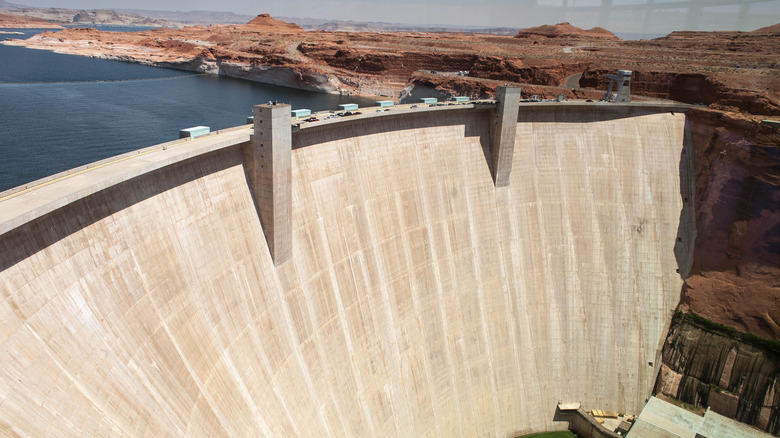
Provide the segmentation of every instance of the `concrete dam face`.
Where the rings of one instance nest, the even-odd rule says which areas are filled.
[[[6,211],[13,200],[23,207],[47,190],[67,192],[39,213],[17,219],[0,234],[0,436],[400,436],[511,436],[567,426],[554,420],[557,402],[581,402],[584,408],[638,413],[651,393],[660,360],[660,350],[686,272],[693,227],[685,197],[693,177],[686,166],[684,113],[626,106],[520,106],[509,186],[497,188],[491,174],[490,111],[477,108],[403,113],[312,126],[292,133],[291,174],[291,259],[274,265],[248,182],[245,152],[250,126],[223,135],[239,138],[202,152],[186,152],[189,143],[110,163],[94,172],[115,168],[103,181],[88,171],[0,202]],[[138,160],[155,162],[155,166],[128,170]],[[68,188],[84,177],[92,189]],[[192,147],[213,141],[207,138],[190,142]],[[126,169],[126,178],[110,179]]]

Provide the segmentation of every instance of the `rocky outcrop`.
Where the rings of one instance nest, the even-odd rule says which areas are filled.
[[[507,82],[526,83],[537,85],[556,86],[562,86],[566,78],[573,74],[581,72],[589,67],[589,63],[560,63],[549,65],[533,65],[526,66],[521,59],[505,59],[498,57],[478,57],[469,69],[470,76]]]
[[[663,360],[655,391],[698,407],[708,407],[721,414],[775,434],[780,433],[780,352],[747,343],[738,339],[737,334],[720,333],[697,324],[690,318],[684,318],[678,315],[673,322],[663,350]]]
[[[698,103],[711,104],[717,100],[717,87],[710,78],[703,74],[653,71],[639,71],[635,70],[632,75],[631,84],[632,93],[674,100],[689,103]],[[610,81],[605,75],[613,72],[606,69],[591,68],[584,71],[579,83],[580,87],[606,89]]]
[[[221,62],[217,64],[218,73],[226,76],[257,81],[270,84],[328,93],[337,93],[342,84],[338,79],[324,73],[312,70],[287,68],[268,65],[254,65],[248,66],[244,63]]]
[[[399,99],[399,103],[418,103],[420,98],[427,97],[434,97],[440,100],[447,100],[455,96],[467,96],[473,99],[483,99],[492,98],[495,94],[497,86],[502,85],[497,81],[491,81],[475,80],[465,77],[451,77],[439,76],[431,74],[416,74],[404,88],[400,94]]]
[[[444,100],[457,96],[467,96],[473,99],[489,99],[495,96],[496,87],[503,85],[507,81],[477,79],[466,76],[445,76],[433,74],[418,73],[414,75],[401,92],[399,100],[403,103],[416,103],[420,97],[434,97]],[[598,91],[583,89],[571,89],[554,86],[534,85],[524,84],[522,88],[522,98],[529,98],[536,96],[541,99],[556,99],[559,95],[563,95],[565,99],[597,99],[602,95]]]
[[[656,71],[634,70],[631,81],[632,93],[647,96],[669,99],[686,103],[711,105],[715,108],[730,111],[743,111],[751,114],[772,116],[780,114],[780,101],[774,96],[770,96],[762,91],[737,88],[727,85],[712,75],[707,74],[666,71]],[[579,82],[580,87],[604,89],[609,85],[609,80],[606,75],[612,70],[596,68],[590,68],[585,70]]]

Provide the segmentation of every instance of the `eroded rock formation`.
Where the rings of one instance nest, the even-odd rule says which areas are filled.
[[[490,81],[523,85],[527,95],[531,86],[559,88],[542,93],[547,96],[572,95],[572,89],[591,88],[603,90],[607,84],[603,74],[622,68],[634,71],[633,95],[701,103],[726,111],[762,115],[780,115],[780,70],[776,62],[780,47],[777,26],[746,32],[675,32],[666,37],[648,41],[623,41],[603,29],[581,30],[566,23],[524,30],[518,38],[499,35],[419,32],[359,33],[315,31],[304,32],[298,25],[282,22],[263,13],[245,25],[195,26],[178,29],[159,29],[143,32],[122,33],[80,29],[69,29],[56,33],[45,33],[27,40],[6,43],[76,54],[219,74],[312,90],[350,94],[399,96],[402,90],[415,84],[421,72],[438,77],[430,80],[444,96],[452,89],[468,95],[483,95],[494,87]]]
[[[656,388],[658,392],[698,407],[708,406],[716,412],[775,434],[780,433],[780,385],[778,381],[780,357],[776,352],[741,342],[728,335],[711,331],[678,317],[673,323],[663,351],[663,362]]]

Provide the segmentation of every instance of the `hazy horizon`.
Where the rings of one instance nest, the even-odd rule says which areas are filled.
[[[747,31],[780,23],[780,0],[494,0],[479,2],[472,0],[397,0],[393,2],[374,0],[278,0],[260,2],[247,0],[222,0],[216,8],[213,1],[197,0],[140,0],[129,3],[123,0],[23,0],[15,3],[33,7],[53,7],[75,9],[127,9],[173,11],[198,11],[231,12],[243,15],[256,15],[267,12],[276,17],[306,18],[368,22],[383,22],[433,26],[528,27],[566,21],[583,28],[599,26],[614,32],[666,33],[676,30],[740,30]]]

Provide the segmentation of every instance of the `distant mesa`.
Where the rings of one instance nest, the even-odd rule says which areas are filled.
[[[121,17],[114,10],[93,10],[91,11],[81,10],[73,16],[72,23],[92,23],[94,24],[102,22],[121,22]]]
[[[153,19],[136,14],[105,9],[81,10],[54,8],[26,8],[4,9],[4,5],[0,3],[0,10],[7,11],[7,15],[0,14],[0,27],[37,28],[53,28],[62,29],[62,25],[82,24],[93,25],[97,24],[133,26],[147,26],[154,27],[172,25],[166,20]]]
[[[515,38],[537,38],[541,37],[546,38],[595,38],[620,40],[617,36],[611,32],[600,27],[595,27],[587,30],[574,26],[567,22],[551,25],[545,25],[524,29],[517,34]]]
[[[64,27],[46,20],[41,19],[9,14],[0,14],[0,28],[38,28],[61,29]]]
[[[754,35],[780,35],[780,23],[754,30],[748,33]]]
[[[678,40],[703,41],[712,42],[719,39],[730,41],[735,38],[744,38],[749,37],[764,38],[769,37],[773,41],[765,47],[772,47],[776,46],[775,38],[772,37],[780,36],[780,23],[749,31],[690,31],[686,30],[680,31],[674,31],[665,36],[657,39],[662,40]]]
[[[296,33],[305,32],[305,30],[296,24],[286,22],[272,18],[269,14],[265,13],[259,15],[248,22],[245,26],[255,31],[273,32],[282,33]]]

